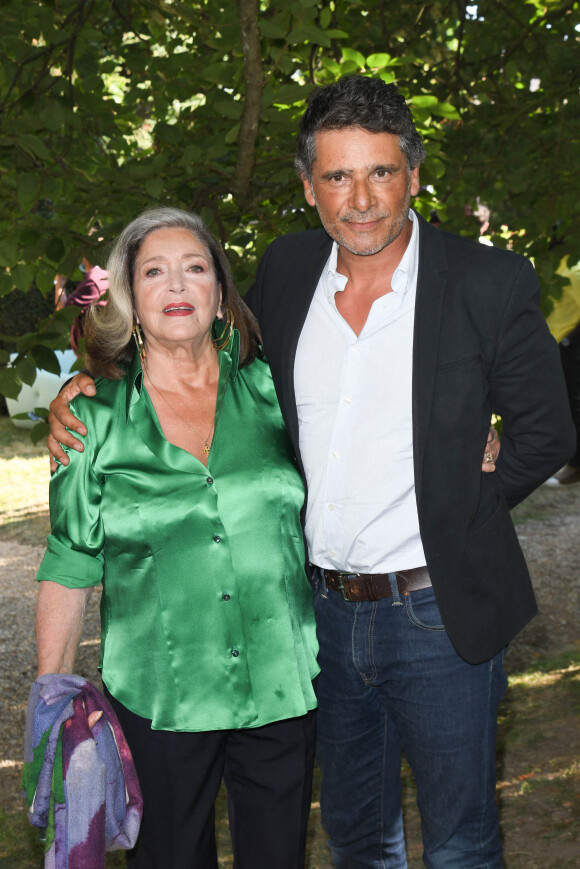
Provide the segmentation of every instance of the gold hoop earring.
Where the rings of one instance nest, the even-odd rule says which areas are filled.
[[[226,348],[230,342],[234,327],[234,316],[232,310],[227,306],[223,306],[223,310],[225,315],[225,325],[220,335],[213,340],[213,344],[217,350],[222,350]]]
[[[135,322],[132,331],[132,333],[142,365],[147,354],[142,331],[141,327],[139,322]]]

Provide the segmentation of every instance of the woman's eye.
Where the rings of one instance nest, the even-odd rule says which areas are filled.
[[[160,269],[156,267],[150,267],[146,272],[146,276],[155,276],[159,274],[160,274]]]
[[[204,271],[203,267],[198,264],[194,264],[189,267],[189,270],[196,273],[200,273]]]

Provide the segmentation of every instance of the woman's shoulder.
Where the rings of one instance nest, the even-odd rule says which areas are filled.
[[[260,355],[255,357],[249,364],[238,370],[238,376],[247,381],[254,382],[272,383],[272,377],[269,363],[264,355]]]
[[[268,404],[272,404],[278,412],[278,401],[270,367],[266,357],[261,356],[254,359],[250,364],[239,370],[237,380],[244,384],[246,391],[247,389],[248,399],[263,405]]]
[[[80,393],[71,401],[70,406],[71,411],[85,422],[86,419],[97,420],[106,418],[116,414],[120,406],[124,404],[127,392],[127,376],[117,380],[112,380],[101,377],[95,378],[96,395],[90,397]]]

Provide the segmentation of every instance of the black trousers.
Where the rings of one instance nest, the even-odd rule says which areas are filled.
[[[107,692],[132,752],[143,795],[144,809],[142,825],[136,847],[126,855],[129,869],[217,869],[214,804],[223,778],[227,787],[229,817],[235,869],[300,869],[304,868],[307,825],[311,799],[316,713],[312,711],[302,717],[280,721],[259,728],[194,733],[151,730],[151,722],[132,713]]]

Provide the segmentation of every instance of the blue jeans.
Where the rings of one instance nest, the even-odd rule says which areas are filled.
[[[322,772],[321,810],[323,826],[329,835],[335,869],[406,869],[406,861],[401,810],[401,751],[405,753],[417,785],[425,864],[430,869],[500,869],[503,865],[495,798],[495,751],[497,708],[506,687],[502,652],[491,661],[478,665],[467,664],[455,651],[446,634],[431,587],[402,596],[392,581],[394,596],[377,602],[349,602],[327,587],[315,569],[315,605],[322,671],[318,678],[318,759]]]

